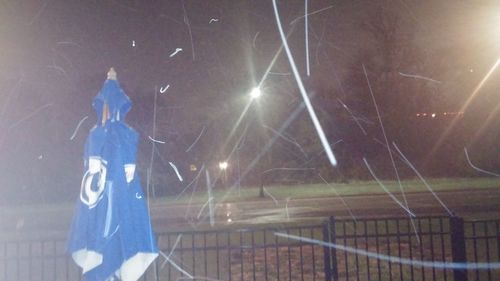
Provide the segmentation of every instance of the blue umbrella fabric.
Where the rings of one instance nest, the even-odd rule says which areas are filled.
[[[97,113],[98,122],[90,132],[85,145],[84,159],[85,173],[82,180],[80,195],[76,208],[69,236],[68,250],[76,264],[80,267],[87,281],[137,281],[159,254],[139,178],[135,168],[138,133],[123,121],[131,106],[131,102],[118,83],[115,70],[111,69],[108,73],[108,78],[93,102],[93,106]]]

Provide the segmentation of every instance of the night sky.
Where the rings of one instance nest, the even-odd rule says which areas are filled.
[[[0,203],[31,202],[41,199],[46,202],[73,199],[78,192],[83,167],[81,155],[88,130],[97,122],[90,102],[99,90],[110,67],[115,67],[121,85],[134,103],[127,120],[141,135],[139,166],[143,174],[151,151],[154,96],[158,91],[156,139],[166,142],[164,146],[158,145],[156,168],[158,185],[181,185],[168,167],[168,162],[176,163],[184,174],[190,164],[209,166],[228,156],[242,134],[249,134],[247,146],[242,152],[242,161],[250,163],[273,134],[270,128],[279,129],[302,100],[284,51],[278,56],[267,76],[266,72],[281,44],[272,4],[269,0],[127,1],[23,1],[1,0],[0,9],[0,190],[14,194],[16,200],[8,202],[3,198]],[[463,105],[498,59],[500,44],[500,4],[495,1],[309,1],[309,52],[311,76],[306,77],[306,56],[304,24],[304,1],[279,1],[279,12],[295,60],[331,143],[342,140],[334,149],[339,155],[339,167],[333,168],[328,165],[308,115],[302,111],[285,130],[287,136],[304,146],[305,156],[281,137],[260,169],[279,167],[303,167],[304,162],[322,169],[338,169],[346,177],[362,177],[366,172],[353,172],[365,156],[381,163],[383,147],[374,140],[383,140],[366,79],[370,80],[391,140],[397,141],[425,173],[441,166],[440,173],[429,176],[473,176],[466,166],[454,165],[463,160],[463,147],[468,146],[478,165],[498,171],[500,155],[498,70],[494,71],[465,109]],[[262,83],[263,98],[253,105],[230,137],[230,133],[248,102],[247,93],[265,77]],[[454,123],[441,148],[435,147],[443,133]],[[437,118],[417,118],[417,113],[437,114]],[[199,143],[186,152],[199,135]],[[344,102],[351,111],[347,111],[337,100]],[[77,124],[88,115],[77,131]],[[158,90],[170,85],[163,94]],[[330,179],[334,180],[338,172],[333,172]],[[363,64],[367,70],[367,78],[363,72]]]

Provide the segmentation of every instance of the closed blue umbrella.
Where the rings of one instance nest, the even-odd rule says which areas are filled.
[[[97,113],[98,123],[91,130],[86,142],[84,156],[85,173],[82,180],[81,190],[69,236],[68,249],[77,265],[82,268],[86,281],[108,281],[112,280],[135,281],[139,279],[158,255],[158,251],[138,175],[135,168],[138,133],[124,122],[125,116],[131,107],[131,102],[119,85],[112,67],[101,90],[93,101],[93,106]]]

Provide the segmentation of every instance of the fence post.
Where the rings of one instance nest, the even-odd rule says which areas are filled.
[[[323,246],[324,256],[324,265],[325,281],[331,281],[332,279],[331,256],[330,258],[330,247],[326,246]],[[327,243],[331,242],[330,241],[329,228],[329,222],[325,221],[322,228],[323,234],[323,241]]]
[[[464,226],[464,222],[463,218],[457,217],[450,217],[450,224],[452,255],[452,259],[453,263],[461,263],[465,264],[467,262],[466,255],[465,239]],[[455,268],[453,271],[454,281],[467,281],[467,271],[465,268],[461,269]]]
[[[331,260],[332,276],[334,281],[338,281],[339,279],[338,275],[337,258],[336,248],[331,247],[330,250]],[[330,241],[332,244],[336,244],[336,232],[335,223],[335,219],[332,215],[332,217],[330,217]]]

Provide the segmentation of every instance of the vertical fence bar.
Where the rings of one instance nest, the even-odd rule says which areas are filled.
[[[465,263],[466,261],[465,234],[464,233],[464,222],[463,218],[455,217],[450,217],[450,223],[452,259],[453,263]],[[467,281],[468,278],[466,269],[453,269],[454,281]]]
[[[385,229],[386,235],[387,251],[387,255],[390,256],[391,256],[391,250],[390,237],[389,232],[390,234],[389,227],[389,220],[387,219],[385,219]],[[392,265],[391,261],[388,261],[389,275],[389,280],[392,281]]]
[[[266,230],[263,230],[263,236],[264,258],[264,270],[265,280],[268,280],[267,260],[267,242],[266,237],[267,235]]]
[[[357,230],[358,226],[356,221],[353,222],[354,226],[354,235],[353,233],[354,239],[354,247],[357,251],[358,249],[358,237]],[[356,273],[357,281],[360,281],[359,268],[359,257],[357,252],[355,252],[355,257]]]
[[[298,242],[300,243],[299,245],[300,263],[301,277],[301,281],[304,281],[304,276],[303,259],[303,247],[302,242]],[[299,236],[302,237],[302,228],[299,228]]]
[[[420,259],[423,260],[425,259],[424,255],[423,246],[424,238],[422,234],[419,239],[418,236],[416,238],[420,240],[419,241],[419,247],[420,255]],[[422,280],[425,280],[425,268],[423,267],[421,267]],[[421,219],[418,219],[418,229],[422,231],[420,232],[423,232],[422,228]]]
[[[216,267],[217,279],[220,279],[220,272],[219,265],[220,267],[219,256],[219,238],[218,236],[219,232],[217,232],[215,233],[216,245]]]
[[[401,244],[401,237],[400,220],[398,219],[396,219],[396,235],[398,247],[398,256],[401,260],[402,257]],[[399,269],[400,281],[403,281],[403,272],[402,263],[399,263]]]
[[[345,268],[346,276],[346,280],[349,280],[349,268],[348,255],[347,251],[343,251],[344,253]],[[347,246],[347,234],[346,227],[346,223],[345,219],[342,223],[343,227],[343,232],[344,248],[348,247]]]
[[[474,222],[472,222],[472,232],[474,255],[474,262],[477,263],[478,261],[478,251],[477,242],[476,223]],[[476,280],[478,281],[480,280],[479,273],[479,269],[476,269],[475,272]]]
[[[279,244],[278,240],[278,236],[275,236],[275,244],[276,260],[276,264],[277,276],[277,280],[280,280],[280,271],[279,266],[280,268],[279,259],[279,248],[278,244]]]
[[[409,249],[409,257],[412,261],[413,260],[412,241],[412,234],[411,230],[412,228],[411,221],[409,220],[407,220],[407,230]],[[411,279],[409,280],[414,280],[414,269],[413,265],[410,265],[410,273]],[[416,235],[418,236],[418,231]]]
[[[332,279],[331,260],[330,251],[330,247],[326,246],[323,246],[324,254],[324,263],[325,281],[331,281]],[[323,241],[327,242],[327,243],[331,241],[329,233],[328,222],[324,222],[323,225],[322,229],[323,233]]]
[[[312,252],[312,259],[313,273],[317,272],[316,271],[316,269],[315,248],[314,244],[311,244]],[[313,228],[310,228],[311,239],[315,239],[314,235],[314,231]],[[316,279],[316,274],[313,274],[313,281],[317,280]]]
[[[490,255],[490,251],[489,238],[490,240],[488,222],[485,221],[484,224],[484,228],[485,228],[484,232],[486,237],[486,262],[490,263],[491,262]],[[492,280],[491,275],[491,268],[488,268],[487,275],[488,273],[488,280]]]
[[[446,258],[444,236],[443,219],[444,218],[440,218],[439,220],[440,224],[440,228],[439,226],[440,231],[441,249],[441,257],[443,262],[446,262]],[[447,270],[446,267],[443,271],[444,280],[447,281]]]
[[[367,224],[368,224],[366,220],[364,222],[363,220],[364,229],[365,247],[366,252],[369,252],[368,241],[369,241],[368,234],[368,229]],[[370,256],[366,255],[367,272],[367,276],[368,280],[371,279],[370,266],[370,262],[369,257]]]
[[[208,269],[207,252],[207,233],[203,233],[203,244],[204,262],[204,268],[205,276],[209,277],[208,276]]]
[[[255,249],[256,245],[255,244],[254,230],[252,230],[251,234],[252,252],[252,257],[253,275],[253,281],[257,280],[256,279],[256,272],[255,255]]]
[[[431,249],[430,247],[431,255],[431,261],[434,262],[435,260],[434,244],[433,237],[434,233],[433,230],[432,219],[430,218],[428,218],[429,226],[430,243]],[[432,267],[432,273],[433,279],[431,280],[436,280],[436,268],[434,267]]]
[[[375,232],[376,248],[377,254],[382,254],[380,253],[379,236],[379,223],[378,225],[379,220],[377,219],[375,219]],[[376,260],[377,264],[378,276],[378,280],[380,281],[381,279],[381,269],[380,260],[378,257]]]
[[[288,228],[286,231],[288,237],[287,240],[287,245],[288,263],[288,270],[289,280],[291,281],[292,277],[291,257],[291,250],[289,234],[290,235]]]
[[[244,265],[243,261],[244,257],[243,244],[243,233],[244,232],[240,231],[240,241],[239,245],[240,251],[240,271],[241,275],[240,280],[244,281],[243,280],[244,274],[244,268],[243,270]]]
[[[230,235],[230,231],[226,232],[227,236],[227,240],[228,254],[228,280],[230,281],[232,280],[231,263],[231,246]]]
[[[193,232],[191,237],[192,239],[191,248],[192,260],[193,270],[192,275],[195,276],[196,276],[196,271],[195,254],[196,256],[195,249],[195,233]]]
[[[330,250],[331,265],[332,273],[332,277],[334,281],[338,281],[339,278],[338,273],[337,255],[336,248],[331,247]],[[330,235],[329,237],[332,244],[336,245],[336,222],[334,217],[330,217],[329,233]]]

